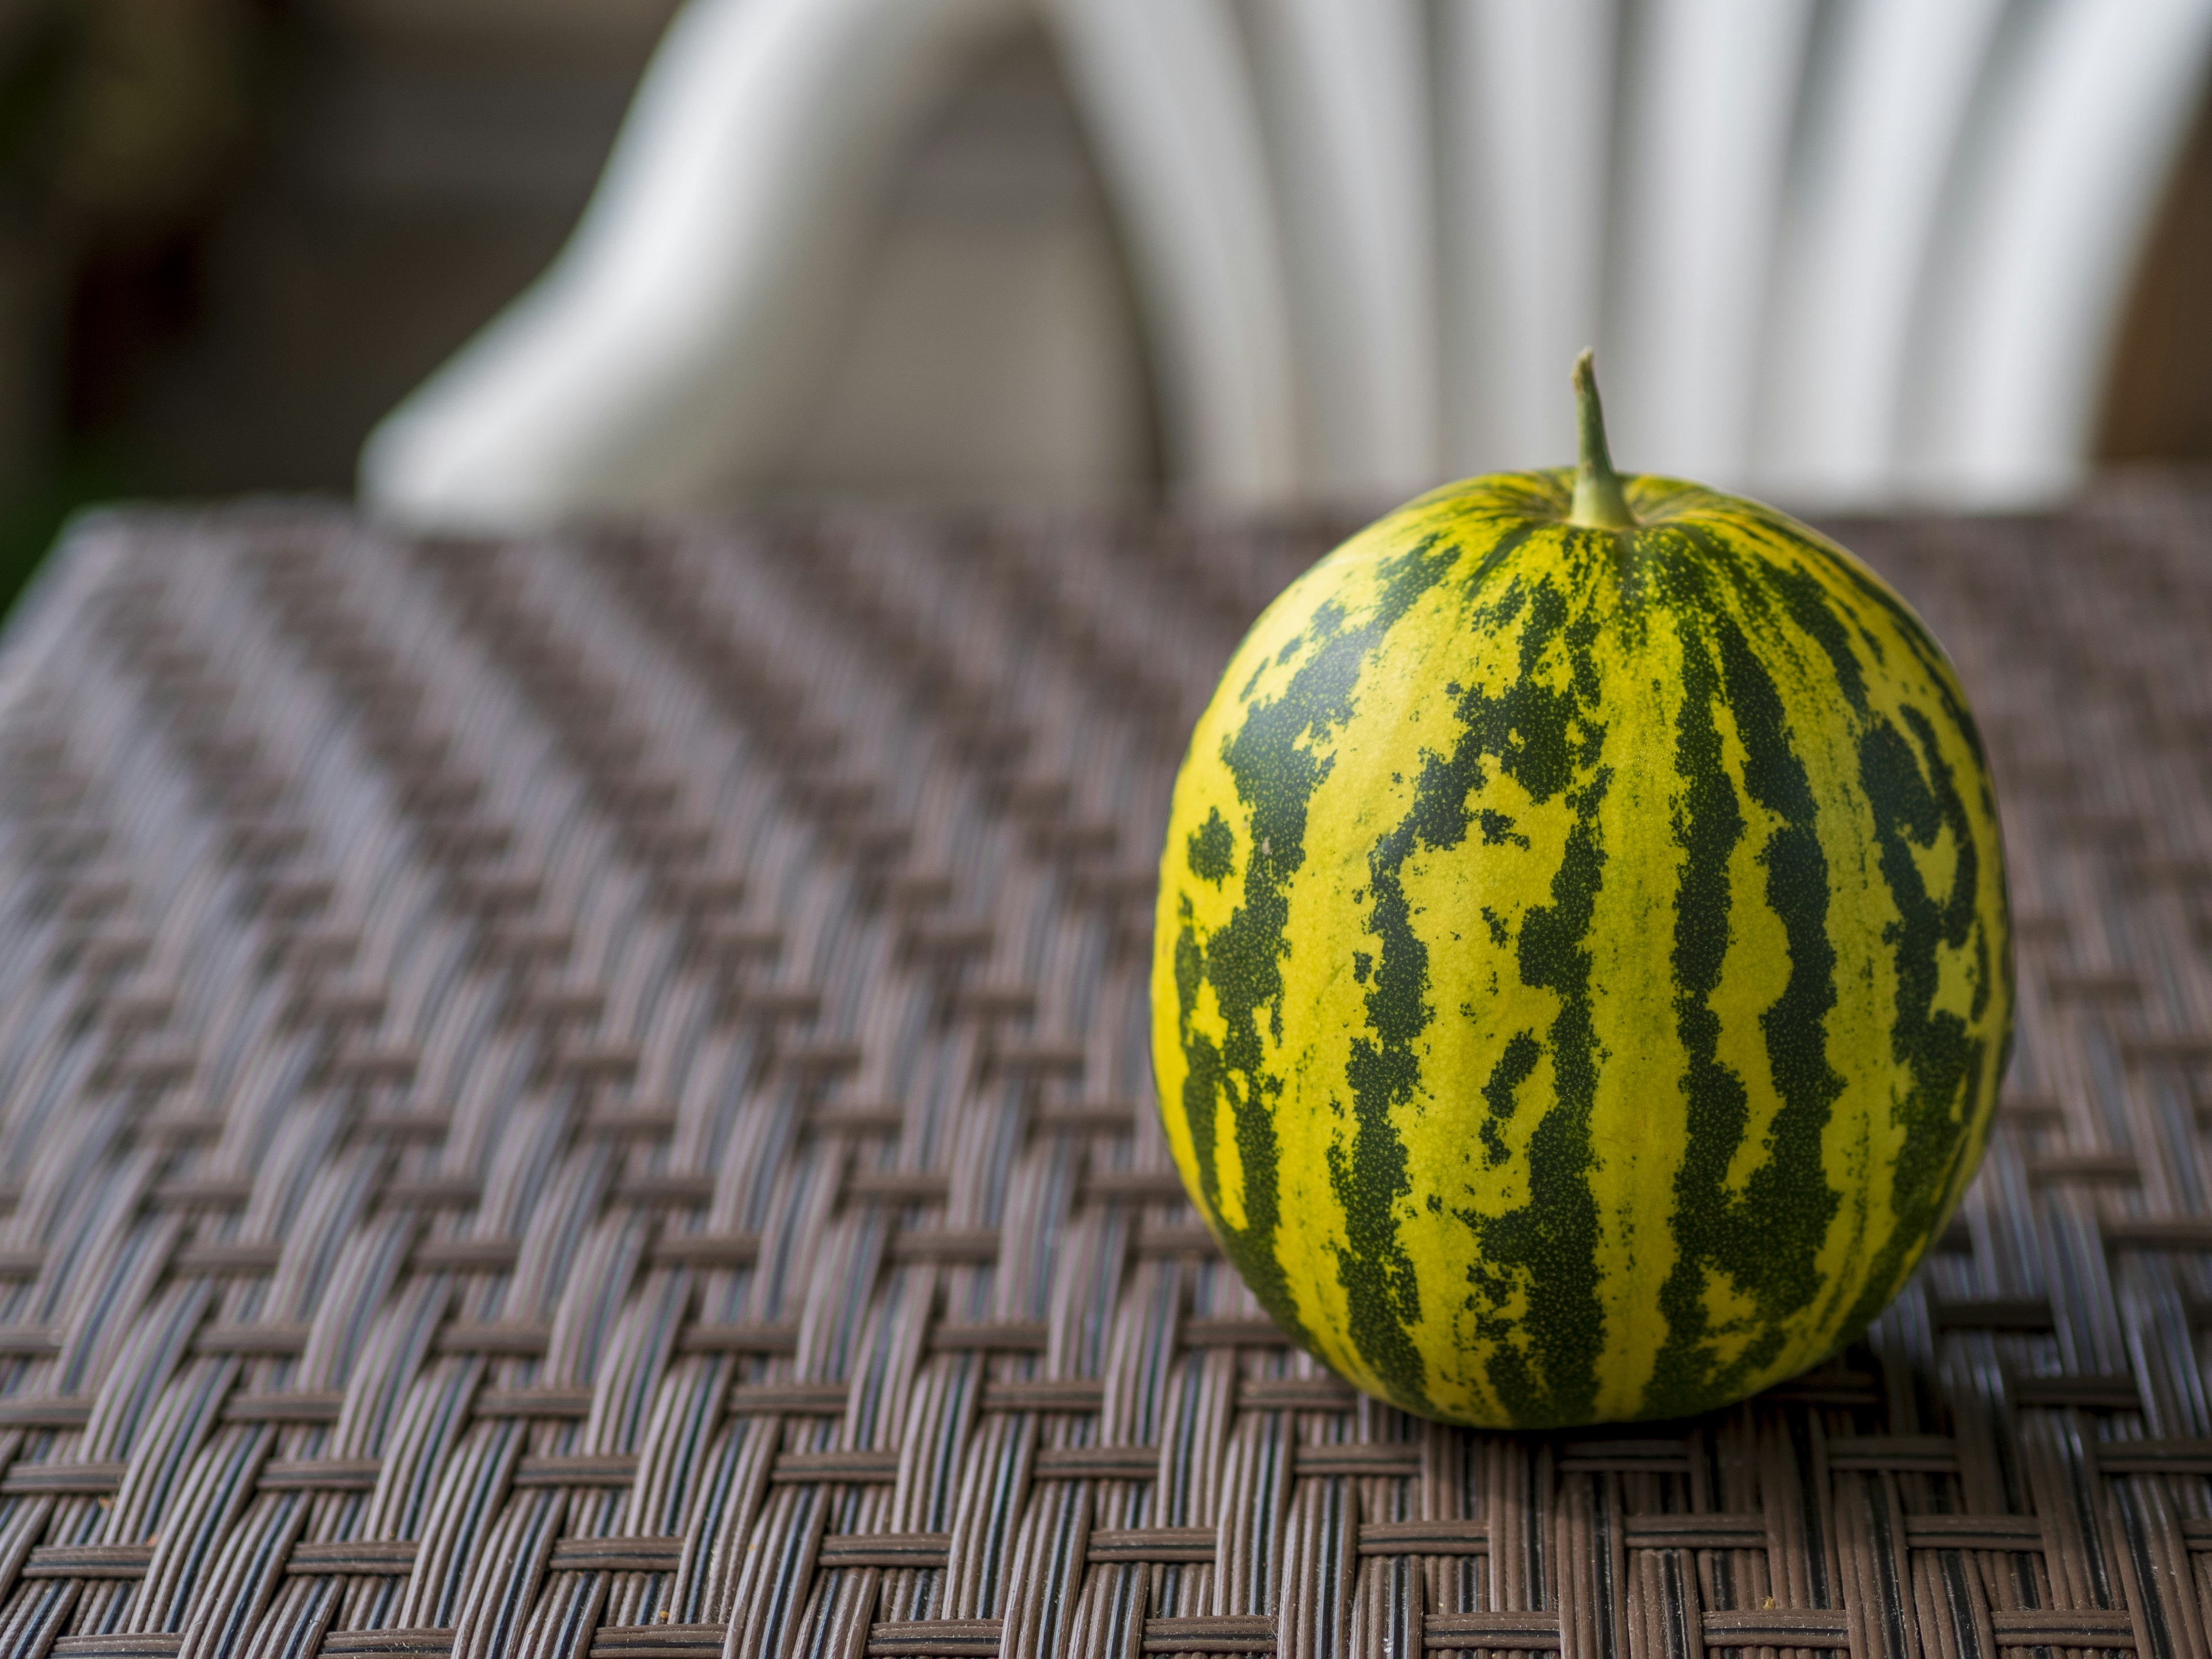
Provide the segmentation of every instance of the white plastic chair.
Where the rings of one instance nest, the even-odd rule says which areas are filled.
[[[708,501],[743,493],[835,331],[841,274],[863,256],[869,210],[906,145],[993,44],[1042,15],[1100,162],[1139,284],[1175,484],[1198,498],[1242,504],[1397,495],[1455,473],[1565,461],[1572,439],[1565,368],[1595,340],[1623,462],[1824,504],[1934,498],[2017,504],[2063,492],[2081,473],[2127,287],[2212,59],[2212,0],[690,0],[656,57],[583,224],[545,278],[377,428],[362,458],[369,503],[416,519],[511,521],[617,506]]]

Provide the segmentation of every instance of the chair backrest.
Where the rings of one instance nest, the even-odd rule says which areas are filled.
[[[1936,498],[2017,503],[2063,490],[2087,465],[2107,361],[2133,270],[2212,60],[2212,0],[692,0],[654,62],[585,223],[544,281],[380,428],[363,459],[369,500],[419,517],[501,519],[740,492],[835,324],[836,270],[860,258],[875,186],[969,62],[1036,11],[1048,22],[1105,177],[1142,298],[1175,481],[1200,498],[1244,503],[1395,495],[1458,473],[1564,461],[1572,438],[1565,370],[1579,346],[1595,342],[1622,463],[1823,503]]]
[[[851,267],[866,256],[868,218],[901,152],[982,52],[1023,13],[1022,0],[690,0],[654,54],[590,204],[566,247],[538,282],[387,416],[370,435],[360,471],[366,503],[396,515],[437,522],[498,525],[611,508],[704,503],[744,487],[834,337]]]

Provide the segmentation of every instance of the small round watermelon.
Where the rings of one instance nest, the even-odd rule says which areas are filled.
[[[1303,1346],[1355,1385],[1415,1413],[1480,1426],[1540,1427],[1684,1415],[1737,1401],[1821,1360],[1856,1335],[1898,1291],[1958,1203],[1983,1152],[2011,1040],[2013,964],[1998,813],[1975,723],[1950,663],[1917,615],[1876,574],[1835,544],[1767,506],[1674,479],[1614,474],[1587,353],[1576,369],[1583,449],[1578,469],[1482,477],[1426,494],[1356,535],[1295,581],[1252,626],[1197,726],[1176,784],[1161,869],[1152,984],[1155,1075],[1166,1133],[1190,1197],[1260,1302]]]

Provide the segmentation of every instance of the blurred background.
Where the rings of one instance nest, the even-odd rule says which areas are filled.
[[[11,592],[71,509],[100,499],[361,490],[373,510],[425,520],[519,524],[573,514],[834,496],[1092,502],[1166,495],[1244,507],[1387,501],[1452,475],[1570,459],[1565,372],[1577,345],[1597,344],[1621,464],[1749,488],[1802,507],[2035,506],[2107,464],[2212,461],[2212,0],[13,0],[0,15],[0,588]]]

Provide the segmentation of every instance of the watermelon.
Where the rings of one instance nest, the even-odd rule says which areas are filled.
[[[2011,1039],[2013,964],[1999,820],[1980,740],[1954,670],[1923,623],[1881,579],[1837,544],[1771,507],[1688,483],[1613,473],[1587,353],[1577,369],[1583,446],[1579,468],[1486,477],[1428,493],[1354,536],[1296,580],[1251,627],[1198,723],[1176,786],[1161,868],[1152,987],[1156,1081],[1166,1137],[1191,1199],[1261,1304],[1292,1337],[1354,1385],[1414,1413],[1475,1425],[1528,1428],[1685,1415],[1741,1399],[1834,1353],[1895,1295],[1956,1206],[1984,1149]]]

